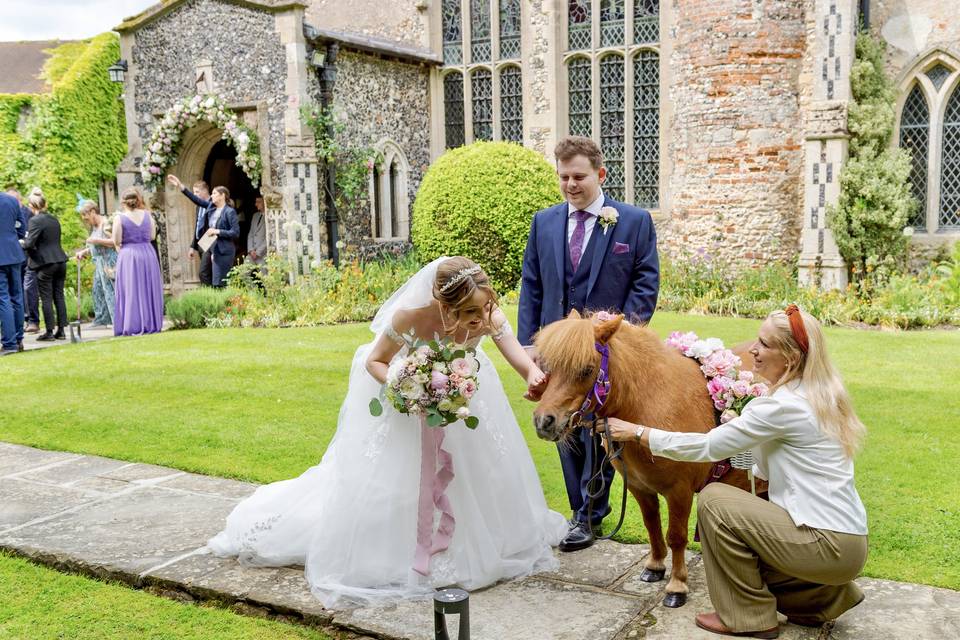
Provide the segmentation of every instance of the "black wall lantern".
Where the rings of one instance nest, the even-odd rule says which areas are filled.
[[[125,75],[128,68],[127,60],[120,59],[108,68],[108,72],[111,82],[123,84],[125,80]]]

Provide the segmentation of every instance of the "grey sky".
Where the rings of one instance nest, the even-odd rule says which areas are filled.
[[[0,41],[41,40],[61,39],[66,40],[86,38],[112,29],[126,17],[133,15],[154,4],[160,0],[0,0]]]

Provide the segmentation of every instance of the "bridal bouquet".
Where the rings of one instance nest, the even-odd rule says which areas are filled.
[[[424,416],[429,427],[441,427],[462,419],[468,428],[475,429],[479,423],[478,417],[472,416],[468,405],[478,388],[478,378],[479,364],[474,351],[461,345],[434,340],[430,342],[417,341],[405,357],[396,358],[388,369],[386,384],[382,396],[400,413]],[[384,411],[380,398],[373,398],[370,403],[371,414],[378,417]]]

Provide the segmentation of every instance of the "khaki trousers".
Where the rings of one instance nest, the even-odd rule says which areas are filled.
[[[795,525],[785,509],[737,488],[713,482],[698,495],[698,525],[710,599],[721,620],[732,630],[737,632],[765,630],[778,626],[777,610],[795,621],[814,624],[833,619],[861,601],[864,594],[853,581],[863,567],[867,554],[867,537]]]

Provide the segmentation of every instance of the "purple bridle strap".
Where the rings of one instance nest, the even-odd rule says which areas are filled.
[[[577,421],[581,419],[583,414],[596,410],[602,407],[605,403],[610,390],[609,369],[609,345],[597,341],[595,344],[595,349],[601,356],[601,361],[599,370],[593,387],[584,400],[580,408],[576,413]]]

